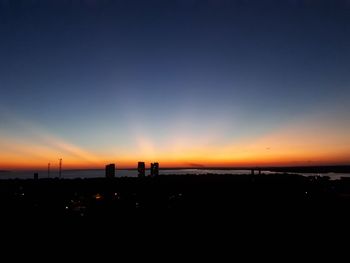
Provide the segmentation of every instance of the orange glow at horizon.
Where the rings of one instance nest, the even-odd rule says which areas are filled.
[[[150,162],[159,162],[161,168],[172,167],[220,167],[306,165],[323,165],[350,164],[350,144],[349,135],[350,127],[346,126],[339,129],[336,122],[323,122],[314,117],[313,121],[306,119],[283,126],[269,133],[252,138],[244,138],[230,142],[218,140],[213,132],[203,135],[195,140],[191,137],[181,136],[176,136],[176,130],[166,145],[156,145],[151,137],[139,136],[135,139],[135,147],[103,150],[99,149],[93,150],[76,145],[56,136],[51,135],[41,130],[35,130],[36,137],[32,140],[0,135],[0,170],[46,169],[49,162],[53,170],[58,169],[58,159],[63,158],[63,169],[91,169],[102,168],[109,163],[116,163],[117,168],[136,168],[138,161],[145,161],[148,168]]]
[[[319,158],[315,161],[304,161],[305,158],[294,158],[282,157],[278,159],[276,158],[255,159],[235,160],[205,160],[201,159],[199,160],[193,159],[173,161],[167,161],[166,159],[160,158],[149,161],[145,159],[136,159],[128,161],[121,161],[117,159],[110,161],[101,162],[93,165],[80,162],[74,162],[63,158],[63,169],[104,169],[105,165],[109,163],[116,163],[118,169],[122,169],[137,168],[137,161],[145,161],[147,167],[149,167],[151,162],[156,161],[160,163],[160,168],[194,168],[217,167],[233,167],[276,166],[297,166],[320,165],[342,165],[349,164],[350,162],[348,158],[334,156],[333,158]],[[36,161],[24,161],[16,160],[2,163],[0,170],[45,170],[47,169],[47,163]],[[58,168],[58,160],[50,161],[51,169],[56,171]]]
[[[273,146],[269,149],[264,148],[257,144],[240,148],[236,147],[236,150],[230,149],[197,149],[197,151],[190,151],[177,154],[162,153],[156,155],[160,157],[152,158],[140,156],[106,157],[96,157],[95,162],[89,162],[76,156],[68,155],[58,156],[52,151],[41,151],[42,155],[38,156],[35,155],[31,157],[25,154],[21,156],[6,154],[8,155],[0,154],[1,161],[1,165],[0,169],[16,169],[20,170],[31,169],[36,169],[45,170],[49,162],[51,165],[51,169],[58,169],[58,159],[63,157],[63,169],[92,169],[99,168],[103,169],[107,163],[116,163],[118,168],[136,168],[138,161],[145,161],[147,168],[151,162],[159,161],[161,168],[172,167],[213,167],[268,166],[295,165],[310,165],[345,164],[349,163],[349,151],[332,151],[322,152],[315,154],[310,151],[300,149],[292,148],[283,151],[277,149],[273,150]]]

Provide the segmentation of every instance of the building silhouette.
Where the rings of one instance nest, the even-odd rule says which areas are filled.
[[[34,180],[38,180],[38,173],[34,173]]]
[[[138,162],[138,176],[140,177],[144,177],[145,175],[145,163],[143,162]]]
[[[106,178],[114,178],[115,176],[115,168],[116,170],[115,164],[107,164],[105,170]]]
[[[152,177],[160,175],[159,174],[159,163],[157,162],[155,163],[151,163],[150,174]]]

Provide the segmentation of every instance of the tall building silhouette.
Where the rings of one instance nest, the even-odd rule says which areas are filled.
[[[151,174],[149,174],[153,177],[154,176],[158,176],[159,174],[159,163],[157,162],[155,163],[151,163],[151,167],[150,170]]]
[[[140,177],[144,177],[145,175],[145,163],[143,162],[138,162],[138,176]]]
[[[105,170],[106,178],[114,178],[115,176],[115,171],[116,167],[115,164],[107,164]]]

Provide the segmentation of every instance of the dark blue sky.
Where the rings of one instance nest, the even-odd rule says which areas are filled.
[[[150,150],[155,157],[171,152],[168,142],[174,138],[183,139],[188,148],[221,146],[242,140],[253,140],[298,120],[319,118],[324,124],[337,118],[342,125],[349,124],[350,76],[350,1],[331,0],[307,1],[298,0],[274,1],[243,0],[235,1],[222,0],[116,1],[102,0],[1,1],[0,2],[0,134],[4,140],[11,138],[32,141],[27,125],[32,125],[88,151],[105,156],[127,156],[143,147],[138,141],[147,141],[146,155]],[[331,132],[335,136],[344,131],[344,126]]]

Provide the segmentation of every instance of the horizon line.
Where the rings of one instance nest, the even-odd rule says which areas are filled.
[[[277,169],[290,168],[310,168],[345,167],[350,167],[350,163],[348,164],[332,164],[310,165],[267,165],[257,166],[259,165],[253,166],[198,166],[167,167],[159,167],[159,170],[171,170],[192,169],[204,170],[207,169],[230,170],[241,170],[264,169],[272,169],[279,168]],[[41,169],[29,168],[22,168],[16,169],[0,169],[0,172],[24,171],[47,171],[47,169],[39,168]],[[76,168],[62,169],[62,171],[76,171],[101,170],[106,169],[102,167],[96,167],[94,168]],[[117,166],[116,170],[137,170],[137,167],[130,167],[118,168]],[[52,169],[51,171],[53,172],[59,169]],[[146,168],[147,171],[151,168]]]

